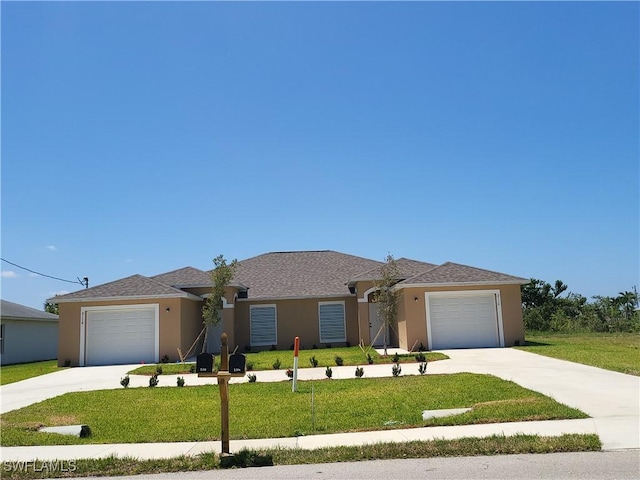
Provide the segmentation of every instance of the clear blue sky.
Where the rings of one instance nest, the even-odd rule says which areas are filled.
[[[270,251],[330,249],[381,260],[389,254],[436,263],[451,261],[512,274],[568,283],[570,291],[587,295],[614,295],[639,283],[639,2],[512,2],[294,3],[2,2],[2,257],[37,271],[67,279],[88,276],[92,286],[134,274],[153,275],[189,265],[208,270],[215,256],[242,259]],[[2,262],[2,298],[39,308],[48,296],[82,287],[35,276]]]

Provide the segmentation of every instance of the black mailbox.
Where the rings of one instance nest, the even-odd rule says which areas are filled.
[[[197,356],[196,367],[196,373],[212,373],[214,364],[214,355],[207,353],[202,353]]]
[[[229,356],[229,374],[244,374],[245,372],[246,358],[244,354],[236,353]]]

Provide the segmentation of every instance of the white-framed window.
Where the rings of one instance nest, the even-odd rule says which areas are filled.
[[[346,341],[346,330],[345,305],[344,301],[332,302],[318,302],[319,321],[320,343],[337,343]]]
[[[250,306],[250,342],[252,346],[258,346],[277,345],[277,319],[276,304],[271,305],[254,305]]]

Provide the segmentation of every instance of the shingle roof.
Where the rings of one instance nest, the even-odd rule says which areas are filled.
[[[53,314],[12,302],[4,300],[0,300],[0,316],[3,318],[20,319],[43,320],[51,321],[54,320],[58,320],[58,315]]]
[[[186,287],[189,286],[207,286],[211,285],[211,278],[209,273],[190,266],[186,267],[150,277],[150,278],[166,285]]]
[[[527,283],[531,280],[523,278],[473,267],[449,262],[446,263],[400,282],[399,285],[405,286],[409,284],[474,284],[505,283],[522,284]]]
[[[395,260],[395,262],[399,272],[399,279],[408,278],[419,274],[436,267],[435,264],[409,259],[403,257]],[[381,263],[374,268],[351,277],[348,282],[351,284],[359,281],[370,280],[377,280],[381,278],[381,268],[384,264],[380,262]]]
[[[248,299],[266,298],[271,299],[279,298],[331,296],[348,295],[349,291],[346,283],[355,273],[366,271],[383,263],[377,261],[333,251],[300,251],[298,252],[272,252],[254,257],[238,262],[236,273],[234,281],[244,284],[249,287]]]
[[[60,301],[71,301],[87,299],[125,297],[149,297],[164,296],[168,297],[185,296],[189,296],[186,292],[172,287],[153,279],[136,274],[125,278],[68,294],[53,297],[50,301],[56,303]]]

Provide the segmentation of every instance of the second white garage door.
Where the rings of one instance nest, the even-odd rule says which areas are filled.
[[[499,293],[484,291],[480,293],[464,293],[456,292],[426,293],[428,340],[429,338],[429,349],[475,348],[490,347],[498,347],[503,345],[501,319],[499,312]]]
[[[136,363],[153,363],[158,361],[158,305],[145,305],[141,306],[101,308],[88,308],[84,311],[85,343],[85,365],[102,365]]]

